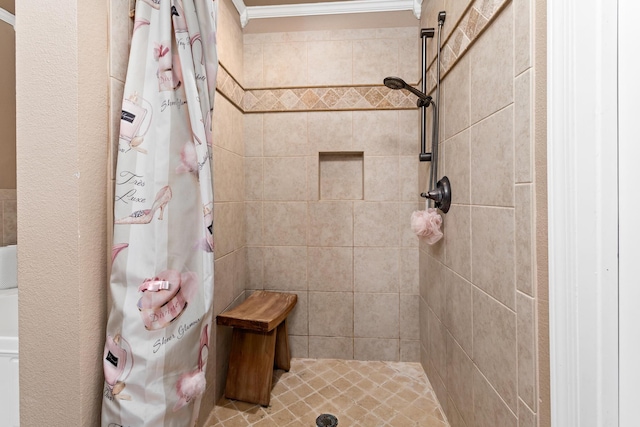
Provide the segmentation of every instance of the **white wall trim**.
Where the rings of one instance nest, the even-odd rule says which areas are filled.
[[[618,426],[618,259],[617,108],[617,23],[615,2],[604,0],[565,0],[547,2],[548,32],[548,179],[551,393],[551,425],[566,427],[591,427]]]
[[[640,224],[637,219],[640,208],[640,200],[637,195],[640,182],[640,169],[637,164],[637,160],[640,156],[637,127],[639,107],[637,101],[640,91],[640,82],[637,78],[640,72],[640,59],[637,55],[637,22],[636,18],[640,13],[640,3],[636,0],[618,0],[619,28],[619,87],[623,89],[619,91],[619,165],[620,247],[620,412],[620,427],[631,427],[638,424],[637,412],[638,402],[638,381],[640,381],[640,368],[637,362],[640,351],[640,340],[638,334],[638,327],[640,316],[637,305],[640,300],[640,287],[637,282],[640,275],[640,264],[637,259],[640,252]]]
[[[0,8],[0,21],[2,21],[9,24],[10,25],[15,28],[15,15],[2,8]]]
[[[403,11],[412,11],[418,20],[420,19],[423,0],[361,0],[297,4],[266,6],[253,6],[247,7],[242,0],[232,0],[241,18],[241,23],[243,28],[252,19],[309,16],[361,13]]]

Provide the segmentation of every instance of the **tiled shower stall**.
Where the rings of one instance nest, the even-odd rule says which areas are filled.
[[[544,0],[424,0],[422,20],[413,26],[260,32],[242,31],[232,0],[220,0],[218,37],[220,68],[214,112],[214,173],[216,249],[214,315],[242,301],[251,290],[266,289],[298,293],[298,304],[289,321],[292,357],[421,362],[452,426],[548,426],[548,387],[539,387],[547,356],[537,357],[545,341],[546,314],[538,315],[538,302],[546,299],[535,252],[546,243],[536,240],[536,201],[544,191],[537,179],[544,156],[537,156],[536,86],[544,76],[538,60],[545,52],[536,45],[536,29],[543,18]],[[418,194],[427,189],[428,164],[419,163],[420,117],[412,97],[381,86],[383,77],[396,75],[415,85],[421,80],[419,27],[437,27],[436,17],[439,10],[448,11],[443,32],[440,141],[442,174],[450,176],[454,203],[444,219],[444,239],[432,247],[420,244],[408,225],[411,212],[425,207]],[[110,1],[111,150],[113,167],[130,29],[129,1]],[[208,387],[201,411],[203,420],[223,393],[231,332],[220,326],[211,332],[216,351],[209,352]],[[429,40],[429,89],[434,87],[434,40]],[[115,168],[109,168],[113,185]]]

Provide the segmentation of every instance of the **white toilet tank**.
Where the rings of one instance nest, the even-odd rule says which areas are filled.
[[[1,426],[14,427],[19,426],[19,417],[18,348],[18,303],[16,246],[0,247],[0,377],[2,385],[0,389],[0,422]]]

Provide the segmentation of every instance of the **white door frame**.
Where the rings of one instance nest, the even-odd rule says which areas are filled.
[[[618,426],[618,220],[617,35],[617,3],[609,0],[547,0],[548,117],[548,181],[551,395],[551,417],[553,427]]]
[[[640,226],[638,215],[640,211],[640,199],[637,192],[640,187],[640,169],[637,162],[640,157],[640,140],[637,123],[640,112],[638,101],[640,94],[640,59],[637,55],[637,24],[636,17],[640,15],[640,3],[636,0],[619,0],[619,59],[618,63],[619,89],[619,211],[620,231],[619,235],[620,253],[620,335],[619,357],[620,369],[620,399],[619,403],[620,419],[620,426],[637,426],[638,386],[640,379],[640,369],[638,365],[638,355],[640,355],[640,339],[639,335],[640,313],[637,306],[640,299]]]

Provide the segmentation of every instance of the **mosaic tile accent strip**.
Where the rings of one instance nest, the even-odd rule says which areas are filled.
[[[416,109],[416,97],[407,92],[391,90],[383,86],[306,87],[300,88],[266,89],[255,89],[245,90],[225,68],[220,64],[217,79],[217,90],[238,108],[245,113],[317,111],[364,110]]]
[[[216,79],[216,84],[217,90],[223,94],[228,100],[242,111],[242,100],[246,91],[225,68],[222,64],[219,64],[218,73]]]
[[[326,359],[292,359],[290,372],[275,371],[270,407],[266,407],[223,398],[214,409],[205,423],[205,427],[228,427],[235,426],[275,427],[287,426],[291,427],[314,426],[316,417],[326,413],[337,416],[339,426],[416,426],[445,427],[449,426],[431,386],[420,364],[416,363],[382,362]]]
[[[298,111],[325,111],[407,109],[416,108],[416,101],[414,96],[404,91],[395,91],[382,86],[359,86],[355,87],[290,88],[284,89],[263,89],[246,91],[243,101],[243,108],[246,113],[269,112]]]
[[[490,22],[492,22],[507,5],[512,0],[475,0],[467,9],[465,13],[455,29],[451,34],[442,47],[441,54],[441,78],[444,78],[447,73],[465,53],[473,43],[481,34]],[[429,65],[427,73],[427,82],[428,92],[430,92],[436,87],[436,80],[435,61]]]

